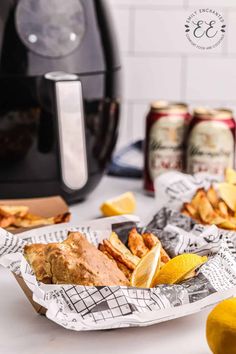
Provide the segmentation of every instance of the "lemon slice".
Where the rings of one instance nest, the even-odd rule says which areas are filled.
[[[173,258],[161,268],[159,272],[157,273],[155,278],[153,281],[153,286],[164,284],[174,284],[178,283],[187,278],[190,273],[191,273],[197,268],[207,261],[207,257],[202,257],[195,254],[183,254]]]
[[[228,168],[225,171],[225,182],[232,184],[236,184],[236,171],[234,169]]]
[[[136,207],[136,202],[134,194],[131,192],[127,192],[115,198],[106,201],[102,204],[100,208],[104,216],[113,216],[133,213]]]
[[[219,194],[222,199],[227,205],[231,210],[236,211],[236,186],[232,184],[226,183],[219,183],[218,186],[219,190]]]
[[[144,288],[150,288],[152,285],[153,278],[155,278],[157,272],[159,272],[160,264],[160,258],[161,244],[157,243],[140,261],[135,269],[132,274],[131,279],[131,286],[135,287]]]

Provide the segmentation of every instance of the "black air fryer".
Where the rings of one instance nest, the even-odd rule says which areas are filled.
[[[101,0],[0,0],[0,163],[0,198],[23,198],[62,195],[69,203],[84,199],[88,193],[93,190],[100,180],[108,163],[117,138],[119,111],[119,78],[120,64],[116,49],[115,40],[105,2]]]

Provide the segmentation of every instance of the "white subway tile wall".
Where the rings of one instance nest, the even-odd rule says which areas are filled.
[[[123,93],[126,100],[130,102],[148,102],[157,98],[155,97],[164,97],[168,99],[174,98],[180,100],[181,74],[181,58],[173,58],[163,56],[165,57],[125,57],[123,60],[123,79],[124,89]]]
[[[107,0],[110,5],[118,37],[121,53],[123,82],[122,99],[122,120],[118,147],[144,137],[145,131],[145,119],[150,102],[157,99],[166,99],[182,101],[186,101],[193,107],[197,105],[236,108],[236,0],[207,0],[207,6],[204,0]],[[225,19],[226,29],[225,38],[219,46],[212,50],[201,51],[190,44],[185,36],[184,29],[186,18],[194,11],[200,8],[206,8],[206,6],[221,13]]]

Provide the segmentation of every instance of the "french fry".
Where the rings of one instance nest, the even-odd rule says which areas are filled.
[[[197,217],[198,213],[197,214],[197,210],[191,203],[187,203],[187,202],[183,204],[183,209],[187,211],[191,218],[192,217]]]
[[[234,224],[236,225],[236,217],[234,216],[229,216],[228,220],[229,218],[229,222],[230,221]]]
[[[229,220],[225,220],[217,226],[219,226],[219,227],[224,229],[231,230],[236,230],[236,224],[233,223]]]
[[[219,203],[219,199],[217,194],[214,188],[213,187],[212,185],[208,190],[207,189],[206,195],[213,208],[217,208]]]
[[[32,227],[50,225],[66,222],[68,222],[70,218],[70,213],[67,212],[67,213],[62,214],[55,217],[46,218],[34,216],[31,214],[30,213],[30,217],[26,218],[28,217],[22,218],[16,217],[12,223],[13,226],[25,228]]]
[[[115,259],[110,253],[106,251],[105,246],[103,244],[99,244],[98,249],[102,252],[110,259],[116,263],[118,267],[124,274],[129,281],[133,272],[124,264]]]
[[[199,202],[198,209],[200,216],[203,222],[208,223],[206,224],[211,224],[213,220],[217,217],[217,215],[208,199],[207,199],[206,195],[201,195]]]
[[[206,193],[204,189],[202,188],[200,188],[200,190],[199,188],[193,197],[191,203],[193,207],[197,210],[198,210],[199,204],[201,201],[201,199],[204,195],[206,198]]]
[[[25,220],[34,220],[32,221],[37,220],[39,220],[43,217],[29,213],[27,213],[24,217]]]
[[[114,247],[123,254],[124,254],[125,257],[134,264],[137,265],[140,260],[140,258],[132,254],[130,250],[126,247],[115,232],[112,232],[112,233],[109,239],[110,242],[113,246]]]
[[[25,217],[29,210],[30,209],[26,206],[14,206],[0,205],[0,215],[5,216],[10,216]]]
[[[44,218],[40,216],[31,214],[27,212],[27,214],[24,214],[26,210],[21,207],[12,208],[4,207],[4,209],[3,209],[6,214],[7,210],[12,213],[12,215],[4,216],[0,216],[0,227],[6,228],[10,227],[17,228],[26,228],[46,225],[50,225],[57,224],[65,222],[68,222],[70,219],[70,213],[66,213],[48,218]],[[22,217],[18,215],[20,215],[25,215]]]
[[[194,269],[192,272],[188,273],[184,279],[182,280],[187,280],[191,278],[195,277],[196,273],[196,272]]]
[[[110,253],[106,251],[105,246],[101,243],[99,243],[98,248],[101,252],[105,254],[108,258],[114,261],[115,261],[115,260]]]
[[[223,223],[226,219],[222,217],[217,214],[216,215],[211,221],[210,224],[213,224],[218,226]]]
[[[216,212],[209,201],[206,196],[202,195],[200,199],[200,202],[198,208],[199,213],[202,221],[206,224],[215,224],[217,225],[223,222],[224,222],[224,218],[222,217],[218,214]]]
[[[225,217],[223,218],[227,218],[229,217],[229,213],[228,208],[225,202],[221,201],[220,201],[218,205],[219,212],[220,216]]]
[[[170,259],[170,258],[166,251],[165,251],[163,247],[161,247],[161,254],[160,252],[161,258],[161,263],[162,261],[165,265]]]
[[[160,242],[157,237],[150,232],[145,232],[147,233],[143,233],[142,236],[145,244],[148,249],[150,249],[155,246],[158,242],[158,241]]]
[[[206,191],[202,189],[197,190],[191,202],[183,204],[182,213],[185,215],[189,216],[194,220],[203,224],[214,224],[221,228],[231,230],[236,230],[236,186],[232,184],[226,183],[219,183],[218,186],[219,192],[212,186]],[[196,209],[196,212],[193,210]]]
[[[145,245],[150,249],[156,245],[157,243],[161,243],[157,236],[151,233],[143,233],[142,236],[144,240]],[[166,263],[170,260],[170,258],[169,256],[162,246],[162,245],[161,246],[160,255],[160,259],[161,263],[165,264]]]
[[[124,264],[116,260],[115,260],[119,269],[121,270],[128,280],[130,280],[132,274],[132,270],[131,270]]]
[[[106,251],[116,260],[117,260],[121,263],[122,263],[128,268],[132,271],[134,270],[137,264],[134,264],[131,260],[131,259],[127,257],[127,253],[125,254],[124,254],[119,250],[113,246],[111,242],[108,240],[104,240],[103,243],[104,246]]]
[[[183,210],[182,208],[181,213],[186,216],[191,218],[191,216],[189,212],[185,209]]]
[[[0,227],[3,228],[7,228],[12,225],[12,224],[15,220],[15,217],[11,215],[3,217],[0,216]]]
[[[65,212],[65,213],[57,215],[54,217],[53,218],[55,224],[64,223],[69,222],[71,217],[71,213],[69,212]]]
[[[145,245],[143,237],[138,233],[136,228],[134,228],[129,232],[128,239],[128,244],[130,251],[131,249],[132,254],[140,258],[142,258],[149,250],[147,246]]]

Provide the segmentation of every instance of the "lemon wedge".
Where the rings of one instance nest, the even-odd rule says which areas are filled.
[[[210,348],[214,354],[236,354],[236,298],[226,300],[217,305],[211,312],[208,317],[206,327],[206,335],[208,343]]]
[[[139,262],[132,274],[131,279],[131,286],[135,287],[144,288],[148,288],[152,287],[152,283],[154,278],[159,271],[160,267],[160,258],[161,244],[157,243]]]
[[[153,286],[164,284],[174,284],[178,283],[187,278],[191,275],[193,271],[207,261],[207,257],[202,257],[198,255],[194,254],[181,254],[181,255],[174,257],[169,262],[164,265],[156,275],[155,279],[153,279]]]
[[[219,194],[222,199],[227,205],[231,210],[236,211],[236,186],[232,184],[226,183],[220,183],[218,184]]]
[[[225,171],[225,182],[232,184],[236,184],[236,172],[235,170],[231,168],[227,168]]]
[[[125,193],[120,195],[112,199],[110,199],[106,201],[102,204],[100,208],[104,216],[113,216],[125,214],[130,214],[134,212],[136,208],[136,202],[134,194],[131,192],[127,192]]]

